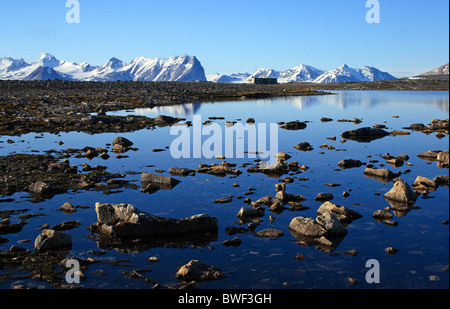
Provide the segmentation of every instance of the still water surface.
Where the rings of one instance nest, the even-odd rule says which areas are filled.
[[[305,172],[293,175],[296,179],[286,186],[286,191],[293,194],[302,194],[307,200],[302,204],[310,209],[299,211],[286,210],[279,214],[272,214],[268,209],[256,231],[271,228],[283,231],[284,235],[277,239],[259,238],[250,232],[227,235],[224,228],[231,226],[240,227],[236,215],[241,207],[246,206],[238,196],[250,197],[254,201],[262,197],[276,194],[274,187],[281,179],[246,172],[247,167],[240,167],[245,163],[256,164],[247,154],[244,158],[226,158],[226,162],[235,163],[243,173],[236,178],[220,177],[202,174],[180,178],[181,183],[171,190],[160,190],[152,195],[135,190],[126,190],[108,195],[92,191],[62,194],[40,203],[30,203],[25,192],[13,194],[14,202],[0,204],[0,210],[20,208],[30,209],[30,213],[42,212],[46,215],[32,218],[20,233],[5,235],[11,241],[0,246],[3,251],[24,238],[32,241],[18,244],[31,250],[42,223],[57,224],[67,220],[76,220],[82,223],[80,227],[67,231],[73,238],[72,256],[83,258],[93,257],[89,251],[105,250],[106,254],[95,257],[105,263],[91,264],[85,274],[88,279],[81,282],[83,286],[97,288],[151,288],[141,279],[130,278],[124,274],[135,269],[147,270],[143,276],[154,279],[161,285],[177,283],[174,276],[178,267],[194,259],[218,267],[227,273],[227,279],[199,283],[202,288],[449,288],[448,272],[441,272],[449,259],[449,239],[448,226],[441,223],[449,217],[449,188],[440,187],[425,198],[419,195],[415,209],[401,213],[393,213],[398,226],[389,226],[374,220],[371,215],[377,210],[391,206],[382,196],[394,185],[364,177],[364,166],[342,170],[336,165],[342,159],[357,159],[367,163],[371,160],[377,160],[393,172],[411,170],[400,177],[410,184],[420,175],[430,178],[448,174],[448,170],[418,158],[417,154],[430,150],[447,150],[449,144],[448,135],[443,138],[412,131],[410,135],[388,136],[365,144],[353,141],[341,142],[340,134],[347,130],[384,123],[387,131],[399,130],[413,123],[430,123],[432,119],[449,118],[449,92],[336,91],[334,95],[181,105],[110,113],[118,115],[145,115],[151,118],[161,114],[192,120],[194,115],[200,115],[204,121],[211,117],[225,117],[214,121],[225,130],[225,121],[235,121],[243,123],[251,117],[258,123],[273,123],[297,120],[307,122],[306,129],[294,131],[278,129],[278,150],[292,155],[290,160],[309,167]],[[99,248],[96,242],[88,238],[88,226],[96,221],[94,202],[128,203],[153,215],[181,218],[202,212],[219,218],[219,232],[216,238],[204,243],[182,247],[155,247],[142,249]],[[127,173],[126,179],[140,183],[140,172],[155,173],[155,169],[162,169],[167,176],[169,167],[197,168],[200,164],[222,163],[215,158],[173,159],[168,148],[175,137],[170,135],[170,127],[120,134],[132,141],[139,150],[127,152],[128,158],[116,159],[113,154],[108,160],[79,158],[69,158],[71,164],[106,165],[109,172]],[[299,216],[315,218],[317,209],[322,203],[313,200],[319,192],[331,192],[334,196],[333,203],[355,210],[364,216],[347,226],[348,233],[332,252],[324,252],[312,246],[302,246],[287,228],[292,218]],[[15,153],[41,153],[46,150],[62,150],[68,148],[105,147],[119,134],[107,133],[95,135],[73,132],[56,135],[31,133],[20,137],[0,136],[0,156]],[[375,258],[380,264],[380,284],[366,284],[366,262]],[[408,154],[411,166],[392,167],[381,158],[386,152],[393,155]],[[74,214],[66,215],[57,210],[66,200],[75,205],[89,205],[89,209],[80,209]],[[45,283],[23,280],[0,283],[0,288],[8,288],[15,284],[46,287]],[[223,240],[239,237],[243,243],[236,247],[222,245]],[[293,148],[301,142],[309,142],[315,149],[305,152]],[[231,203],[215,204],[210,201],[230,195],[234,196]],[[394,247],[400,251],[390,256],[383,250],[388,247]],[[337,121],[337,119],[362,119],[360,124]],[[105,264],[119,259],[128,259],[117,265]],[[356,257],[342,253],[349,250],[357,250]],[[154,255],[161,260],[154,264],[147,260]],[[331,122],[320,122],[321,117],[333,118]],[[334,149],[320,148],[322,144],[332,145]],[[356,284],[349,284],[348,277],[358,280]],[[294,258],[300,253],[306,258],[302,260]],[[351,194],[346,199],[342,195],[344,190]],[[335,183],[341,186],[329,187],[325,183]],[[167,149],[159,153],[151,149]],[[252,188],[253,195],[244,196]],[[7,139],[14,140],[12,144],[6,143]],[[11,215],[11,222],[18,219]],[[336,140],[327,139],[334,136]]]

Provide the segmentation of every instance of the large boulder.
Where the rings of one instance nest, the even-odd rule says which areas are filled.
[[[302,217],[296,217],[292,219],[288,227],[292,234],[297,237],[320,238],[323,236],[328,237],[335,237],[344,236],[347,234],[347,230],[343,224],[332,214],[328,212],[326,212],[315,219]]]
[[[164,189],[165,188],[172,188],[176,186],[180,181],[172,177],[155,174],[147,173],[142,173],[141,176],[141,184],[143,188],[145,188],[149,185],[151,184],[155,184],[159,187]]]
[[[437,186],[449,186],[450,179],[449,175],[438,175],[440,176],[436,176],[433,180]]]
[[[38,181],[34,183],[33,183],[28,186],[28,192],[32,194],[43,195],[53,195],[55,192],[56,191],[54,187],[50,184],[46,182],[42,181]]]
[[[318,216],[319,215],[323,215],[327,213],[331,214],[335,217],[342,223],[350,223],[354,220],[358,219],[362,217],[362,215],[355,211],[347,208],[343,206],[337,205],[327,201],[321,205],[317,211]]]
[[[294,201],[297,202],[301,202],[306,200],[306,199],[303,195],[297,194],[299,195],[293,194],[291,194],[284,191],[278,191],[275,198],[280,200],[284,202]]]
[[[292,219],[288,227],[290,231],[299,236],[304,236],[314,238],[318,238],[326,234],[326,229],[320,224],[315,220],[311,218],[303,217],[299,216]]]
[[[44,229],[40,235],[35,239],[34,248],[37,251],[53,250],[67,248],[72,246],[72,239],[70,234],[65,233],[58,231],[50,229]]]
[[[123,137],[118,136],[118,137],[115,138],[112,143],[113,147],[112,146],[112,151],[117,154],[123,153],[129,150],[130,148],[133,144],[131,141]]]
[[[125,147],[129,147],[133,145],[133,142],[123,137],[119,136],[118,136],[113,140],[112,145],[119,145]]]
[[[406,182],[399,178],[399,180],[395,182],[394,186],[384,195],[385,198],[391,200],[398,202],[404,203],[409,205],[414,204],[417,198],[417,195]]]
[[[118,204],[96,203],[95,208],[98,220],[96,226],[101,233],[105,233],[115,237],[127,239],[144,238],[158,236],[175,236],[208,233],[217,233],[218,229],[218,219],[205,214],[201,214],[182,219],[164,218],[148,214],[137,209],[133,206],[129,204]]]
[[[392,179],[396,177],[396,174],[395,174],[391,171],[387,169],[375,169],[367,168],[364,170],[364,174],[369,177],[372,178],[383,180],[385,180],[385,182],[389,182]]]
[[[242,207],[239,211],[237,215],[238,218],[242,220],[247,219],[262,217],[265,215],[264,208],[259,208],[261,207],[256,208],[248,207]]]
[[[417,191],[424,192],[434,191],[437,187],[435,181],[423,176],[417,176],[415,180],[412,184],[413,189]]]
[[[449,166],[449,151],[447,150],[441,152],[437,155],[438,167],[443,168],[448,168]]]
[[[339,219],[329,212],[324,213],[324,214],[317,216],[316,221],[325,228],[326,232],[326,236],[331,237],[336,237],[343,236],[347,234],[347,230],[343,224],[341,223]]]

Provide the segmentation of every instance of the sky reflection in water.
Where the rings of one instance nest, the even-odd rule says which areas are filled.
[[[244,196],[250,186],[255,189],[250,197],[253,201],[268,195],[275,196],[274,186],[280,180],[260,174],[250,174],[240,165],[244,163],[255,163],[253,158],[226,158],[227,162],[234,163],[244,173],[236,178],[221,178],[203,174],[181,178],[181,183],[171,190],[162,190],[150,195],[132,189],[109,195],[88,191],[59,195],[48,201],[36,204],[30,203],[23,192],[14,194],[15,202],[0,204],[0,210],[15,208],[27,208],[44,212],[46,216],[32,218],[21,233],[7,235],[10,242],[1,246],[2,250],[19,240],[27,238],[34,240],[39,232],[39,226],[44,223],[56,224],[66,220],[78,220],[83,225],[69,232],[74,240],[72,255],[87,258],[89,250],[99,250],[95,241],[88,239],[89,231],[85,228],[96,221],[94,202],[129,203],[151,214],[179,218],[199,213],[206,213],[219,217],[219,232],[217,239],[199,247],[173,248],[154,247],[130,254],[121,249],[112,249],[98,259],[105,261],[127,258],[134,267],[120,267],[94,263],[89,268],[89,273],[104,268],[106,276],[88,275],[85,286],[107,288],[148,287],[142,281],[121,276],[121,272],[139,268],[151,268],[152,272],[145,274],[161,284],[175,283],[175,269],[193,259],[217,266],[229,274],[226,279],[201,283],[200,288],[347,288],[349,284],[346,278],[351,277],[359,281],[353,288],[448,288],[448,272],[440,272],[441,268],[448,264],[448,226],[441,223],[448,218],[448,188],[440,187],[426,198],[419,197],[416,203],[420,208],[404,213],[393,213],[398,226],[388,226],[372,219],[372,213],[389,205],[382,196],[392,187],[392,183],[383,183],[363,176],[364,167],[340,170],[336,163],[343,159],[378,160],[376,164],[385,163],[381,156],[387,153],[394,155],[407,154],[413,166],[386,167],[393,171],[412,170],[400,176],[410,184],[420,175],[431,178],[448,173],[448,169],[440,169],[434,161],[430,164],[416,156],[422,151],[448,149],[448,136],[441,139],[421,132],[413,132],[406,136],[388,136],[370,143],[340,142],[342,131],[382,123],[390,130],[399,130],[413,123],[430,123],[433,118],[447,118],[449,109],[449,93],[443,92],[335,91],[336,95],[268,99],[264,100],[195,104],[109,113],[119,115],[133,114],[154,117],[159,114],[174,116],[191,120],[193,115],[202,115],[202,122],[211,117],[224,117],[224,120],[212,120],[225,128],[225,121],[245,122],[250,116],[258,123],[284,122],[296,120],[307,121],[307,129],[295,131],[279,129],[279,150],[287,153],[296,161],[309,167],[307,171],[292,176],[309,179],[287,184],[287,192],[303,195],[308,199],[302,204],[310,208],[303,211],[285,211],[280,214],[271,214],[269,209],[256,231],[274,227],[285,234],[277,240],[256,237],[250,233],[240,233],[232,236],[224,233],[227,226],[239,227],[236,214],[244,204],[236,196]],[[118,159],[113,156],[107,160],[95,158],[86,163],[106,165],[111,172],[137,172],[126,176],[140,185],[140,173],[163,169],[166,176],[171,166],[195,168],[202,163],[222,163],[216,159],[172,159],[169,150],[154,153],[152,149],[168,147],[175,137],[169,135],[170,127],[119,134],[130,139],[139,150],[126,153],[128,158]],[[313,247],[301,246],[287,228],[293,217],[300,216],[316,218],[316,209],[321,205],[313,199],[319,192],[331,192],[334,196],[332,202],[357,211],[364,216],[347,226],[348,233],[332,253],[322,252]],[[2,156],[12,153],[36,153],[51,149],[81,148],[85,146],[106,147],[118,134],[113,133],[94,135],[73,132],[57,135],[43,134],[44,138],[35,138],[38,134],[33,133],[18,137],[1,137],[0,152]],[[381,284],[369,285],[365,281],[367,259],[377,259],[381,266]],[[67,217],[56,210],[66,201],[79,205],[85,204],[91,206]],[[236,237],[242,238],[242,243],[238,248],[222,246],[222,241]],[[303,141],[309,142],[315,149],[307,152],[297,150],[293,147]],[[228,204],[212,204],[213,199],[234,195],[233,201]],[[387,255],[383,250],[391,245],[400,251],[394,255]],[[88,160],[71,157],[69,163],[78,165]],[[159,256],[160,262],[153,264],[146,262],[149,256]],[[340,122],[336,120],[360,118],[363,123]],[[347,250],[358,250],[356,257],[341,253]],[[302,262],[294,258],[300,253],[307,257]],[[333,145],[334,150],[320,148],[321,144]],[[33,241],[20,245],[32,250]],[[321,117],[333,118],[332,122],[320,122]],[[349,191],[351,195],[345,199],[342,195],[343,190]],[[327,187],[325,183],[338,183],[339,187]],[[0,283],[0,288],[10,287],[10,283]],[[269,224],[269,215],[277,218]],[[14,144],[6,144],[7,139],[14,140]],[[326,138],[336,136],[335,142]],[[233,182],[239,184],[238,188],[232,187]],[[64,145],[56,144],[61,139]]]

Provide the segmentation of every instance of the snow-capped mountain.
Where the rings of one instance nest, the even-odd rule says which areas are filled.
[[[334,70],[325,72],[312,81],[314,83],[335,83],[350,82],[373,81],[391,79],[395,79],[395,77],[386,72],[383,72],[375,68],[366,66],[361,69],[357,69],[351,68],[345,64],[342,65]]]
[[[92,66],[85,62],[80,64],[59,60],[52,55],[44,52],[37,61],[30,64],[21,59],[14,59],[10,57],[0,58],[0,79],[9,80],[24,80],[57,79],[80,81],[189,81],[195,80],[228,83],[250,83],[250,77],[263,78],[277,78],[279,83],[302,82],[325,83],[371,81],[390,79],[396,78],[390,74],[368,66],[358,69],[351,68],[345,64],[332,71],[324,71],[308,65],[301,64],[293,68],[279,71],[272,69],[260,68],[252,74],[246,73],[239,73],[228,75],[223,75],[218,73],[205,76],[205,71],[198,59],[194,56],[177,56],[166,59],[162,58],[155,58],[137,57],[128,64],[114,57],[101,66]],[[448,65],[439,70],[448,72]]]
[[[39,66],[39,67],[24,78],[23,80],[61,80],[66,79],[65,77],[59,74],[51,67],[47,67]]]
[[[308,65],[300,64],[300,65],[294,68],[280,72],[279,82],[284,83],[290,82],[294,82],[311,81],[315,79],[325,72],[325,71],[318,69]]]
[[[146,81],[190,81],[195,80],[206,81],[206,78],[204,70],[199,60],[195,57],[185,56],[179,57],[172,57],[168,59],[158,58],[150,58],[140,57],[136,58],[129,64],[123,67],[123,70],[128,72],[133,76],[135,80]]]
[[[19,70],[29,65],[30,64],[26,63],[23,59],[14,59],[10,57],[2,57],[4,58],[0,58],[0,74],[4,74],[13,71]]]
[[[317,69],[311,66],[301,64],[296,67],[286,70],[278,71],[273,69],[269,69],[261,68],[257,70],[252,74],[246,73],[237,73],[229,75],[223,75],[218,73],[214,74],[208,75],[207,80],[212,82],[235,83],[245,83],[249,82],[249,77],[262,78],[277,78],[279,83],[300,82],[311,81],[319,76],[325,72],[323,70]]]
[[[252,77],[259,78],[277,78],[279,83],[300,82],[309,82],[313,80],[319,76],[324,73],[324,71],[307,65],[301,64],[296,67],[286,70],[278,71],[271,69],[265,69],[261,68],[252,74]]]
[[[207,81],[213,82],[224,83],[245,83],[247,79],[251,76],[249,73],[234,73],[230,75],[225,75],[217,73],[213,74],[211,74],[207,76]]]
[[[419,76],[424,76],[441,75],[448,75],[449,73],[449,63],[446,64],[435,69],[431,71],[422,74]]]
[[[273,69],[271,69],[259,68],[258,70],[254,72],[251,76],[255,78],[279,78],[280,76],[280,72]]]
[[[0,79],[17,80],[56,79],[87,81],[114,81],[118,80],[127,81],[137,80],[144,81],[188,81],[197,80],[206,81],[205,73],[201,64],[196,57],[190,56],[177,56],[166,59],[160,58],[152,58],[138,57],[128,64],[114,57],[102,66],[92,66],[85,62],[78,64],[73,62],[61,61],[57,59],[52,55],[44,52],[36,62],[29,64],[22,59],[16,60],[9,57],[0,58]]]
[[[260,68],[250,75],[246,73],[244,74],[233,74],[229,76],[228,75],[214,74],[208,76],[208,81],[230,83],[247,83],[250,81],[250,77],[261,78],[277,78],[278,83],[306,82],[319,83],[357,82],[362,81],[372,81],[390,79],[395,79],[395,77],[388,73],[379,70],[375,68],[366,66],[360,69],[351,68],[345,64],[334,70],[330,71],[321,70],[308,65],[301,64],[296,67],[290,69],[278,71],[273,69]]]
[[[394,79],[396,78],[392,75],[386,72],[381,71],[376,68],[367,66],[364,67],[360,69],[357,69],[360,73],[366,77],[371,81]]]

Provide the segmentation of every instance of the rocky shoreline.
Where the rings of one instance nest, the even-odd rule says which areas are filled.
[[[45,132],[54,133],[76,131],[93,133],[112,132],[128,132],[167,124],[157,122],[151,118],[139,116],[108,116],[105,112],[176,104],[240,100],[288,96],[323,95],[328,90],[449,90],[448,81],[438,81],[399,79],[375,82],[348,83],[342,84],[322,84],[300,83],[269,85],[239,84],[231,84],[204,82],[83,82],[57,81],[0,81],[0,135],[20,135],[32,132]]]
[[[0,135],[20,135],[32,132],[45,132],[54,133],[76,131],[92,133],[115,132],[128,132],[158,126],[170,125],[172,123],[159,122],[155,119],[141,116],[108,116],[105,112],[140,108],[149,108],[157,106],[218,101],[226,101],[273,97],[278,96],[321,95],[325,93],[303,87],[298,88],[281,85],[220,84],[205,82],[79,82],[57,81],[0,81]]]

